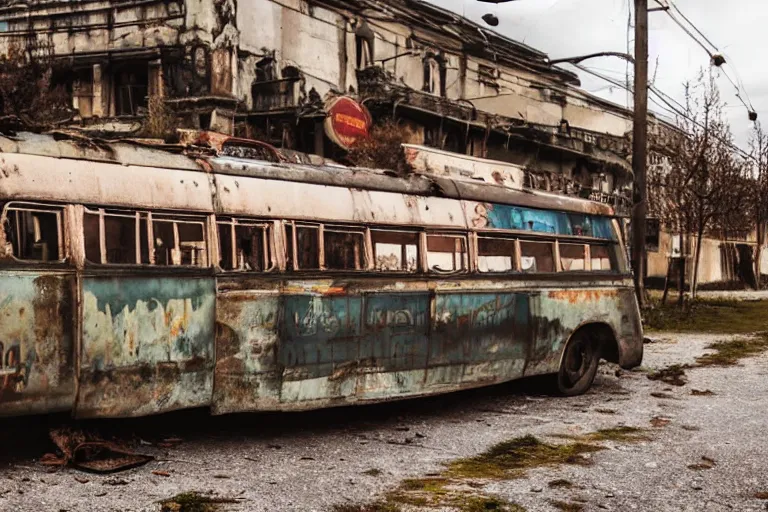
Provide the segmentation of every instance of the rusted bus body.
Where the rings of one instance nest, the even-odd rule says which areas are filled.
[[[4,205],[0,268],[0,390],[0,416],[69,410],[77,417],[139,416],[192,407],[208,407],[215,413],[269,410],[297,410],[427,395],[558,371],[566,342],[584,325],[603,325],[613,344],[605,355],[627,368],[639,364],[642,357],[641,325],[617,227],[604,206],[563,197],[519,192],[493,186],[425,176],[400,179],[369,171],[277,164],[222,158],[199,161],[121,144],[83,149],[61,141],[38,145],[0,139],[0,201]],[[552,247],[551,271],[524,273],[524,245],[538,242]],[[537,221],[563,223],[574,214],[593,223],[590,235],[542,231]],[[582,271],[565,271],[560,250],[583,247]],[[503,240],[515,255],[509,257],[483,256],[485,240]],[[378,257],[378,244],[402,245],[398,268]],[[240,232],[250,233],[248,265],[238,247]],[[600,252],[611,251],[612,271],[598,271]],[[303,245],[308,233],[316,239],[316,256]],[[491,261],[506,271],[485,273]],[[521,210],[532,218],[516,218]]]

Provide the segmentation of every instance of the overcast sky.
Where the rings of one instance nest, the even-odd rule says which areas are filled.
[[[627,51],[627,29],[629,6],[634,0],[519,0],[502,4],[483,3],[476,0],[429,0],[438,5],[464,15],[486,26],[480,17],[487,12],[494,13],[501,21],[495,29],[505,35],[549,54],[550,58],[568,57],[601,51]],[[768,0],[675,0],[675,4],[721,51],[732,66],[723,67],[734,80],[737,73],[763,123],[768,123],[768,69],[766,52],[768,48]],[[655,76],[655,86],[681,102],[684,84],[685,80],[693,80],[701,67],[709,65],[709,56],[663,12],[649,13],[649,76]],[[726,112],[737,144],[746,150],[753,123],[747,119],[747,111],[735,95],[735,89],[723,76],[717,81],[727,105]],[[577,70],[581,78],[583,89],[626,106],[628,93],[586,73]],[[625,83],[626,62],[615,58],[605,57],[585,61],[583,65]],[[629,53],[633,53],[634,41],[631,37]],[[656,6],[654,0],[649,0],[650,6]],[[652,109],[659,109],[650,103]]]

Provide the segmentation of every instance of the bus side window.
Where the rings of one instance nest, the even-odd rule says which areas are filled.
[[[520,241],[521,251],[521,264],[523,272],[555,272],[554,257],[554,244],[551,242]]]
[[[419,234],[414,232],[397,231],[371,230],[371,238],[373,247],[375,266],[376,271],[413,272],[418,271],[419,252],[418,254]]]
[[[586,256],[585,245],[581,244],[570,244],[560,243],[559,247],[561,267],[563,271],[582,271],[586,269]]]
[[[616,267],[614,259],[608,246],[604,245],[590,245],[591,265],[592,270],[601,270],[603,271],[616,270]]]
[[[6,218],[4,228],[5,235],[6,251],[19,260],[44,262],[61,261],[63,257],[60,246],[62,227],[62,213],[60,208],[35,205],[20,206],[11,206],[6,209]]]
[[[515,270],[516,264],[516,257],[515,240],[495,238],[486,238],[480,237],[478,240],[478,270],[481,272],[507,272]]]
[[[320,269],[320,248],[319,225],[309,225],[290,222],[286,224],[286,230],[287,270],[291,271],[296,270],[316,270]]]
[[[220,248],[220,259],[219,266],[224,270],[253,271],[265,271],[270,268],[271,226],[267,224],[262,224],[236,220],[229,220],[218,223],[218,232]]]
[[[203,221],[190,218],[180,218],[161,215],[153,215],[152,222],[154,260],[156,265],[180,265],[185,266],[208,267],[206,247],[205,226]]]
[[[332,270],[360,270],[365,268],[365,235],[361,232],[325,227],[323,234],[325,262],[325,268]]]
[[[427,263],[429,270],[448,272],[466,270],[468,266],[467,247],[466,238],[462,236],[452,235],[447,235],[427,234]]]

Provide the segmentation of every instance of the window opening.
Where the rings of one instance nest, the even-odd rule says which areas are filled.
[[[176,246],[174,232],[174,225],[172,221],[153,220],[153,241],[154,261],[156,265],[166,266],[174,264],[175,248]]]
[[[147,107],[148,84],[149,82],[148,64],[145,62],[138,62],[127,64],[118,71],[114,77],[115,82],[116,104],[116,115],[140,115],[140,111]]]
[[[423,72],[424,76],[423,91],[436,95],[445,96],[446,92],[445,87],[445,83],[446,69],[441,57],[437,57],[430,53],[423,59]]]
[[[6,253],[10,252],[13,256],[20,260],[50,262],[48,261],[60,261],[64,258],[61,245],[62,235],[62,212],[60,208],[37,205],[27,207],[19,205],[20,206],[9,206],[5,212],[4,228],[6,239],[6,245],[10,245],[10,251],[6,248]]]
[[[254,271],[268,271],[271,264],[270,252],[271,242],[271,226],[267,224],[250,223],[233,220],[226,222],[220,222],[218,226],[221,255],[220,267],[225,270]]]
[[[610,247],[603,245],[591,245],[590,247],[591,269],[594,271],[603,270],[603,271],[616,269],[615,261],[612,257]]]
[[[373,246],[375,265],[375,269],[379,271],[393,271],[416,272],[418,269],[418,245],[419,237],[418,233],[371,230],[371,238]]]
[[[374,46],[375,36],[373,32],[365,21],[361,19],[359,27],[355,30],[356,58],[356,69],[361,70],[373,65],[374,63]]]
[[[440,235],[427,235],[427,262],[429,270],[442,271],[459,271],[467,269],[467,263],[466,238],[460,236]]]
[[[326,227],[323,232],[325,261],[325,268],[332,270],[360,270],[365,268],[365,258],[364,254],[365,242],[365,238],[363,233],[354,231],[346,231],[334,229],[330,229]]]
[[[316,270],[320,268],[320,245],[319,226],[311,225],[303,225],[290,222],[286,227],[287,265],[288,270]]]
[[[515,270],[516,250],[516,244],[515,240],[494,238],[478,238],[478,270],[481,272],[506,272]]]
[[[178,234],[180,257],[180,264],[203,267],[207,266],[206,248],[203,223],[175,222]]]
[[[540,242],[520,241],[521,259],[521,270],[524,272],[554,272],[555,270],[553,251],[554,244],[550,242]]]
[[[85,256],[87,261],[94,263],[101,263],[101,255],[100,214],[97,212],[86,211],[84,215],[83,224],[85,248]]]
[[[105,259],[104,263],[119,264],[137,264],[137,219],[135,215],[120,215],[104,214]]]
[[[586,262],[585,245],[581,244],[566,244],[560,243],[559,248],[561,267],[563,271],[581,271],[586,270]]]

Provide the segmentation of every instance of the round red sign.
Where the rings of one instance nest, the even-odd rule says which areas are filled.
[[[335,143],[345,149],[349,149],[356,141],[367,136],[372,122],[370,114],[365,107],[349,97],[344,96],[335,98],[329,102],[326,108],[327,116],[325,122],[325,131],[329,138]]]

